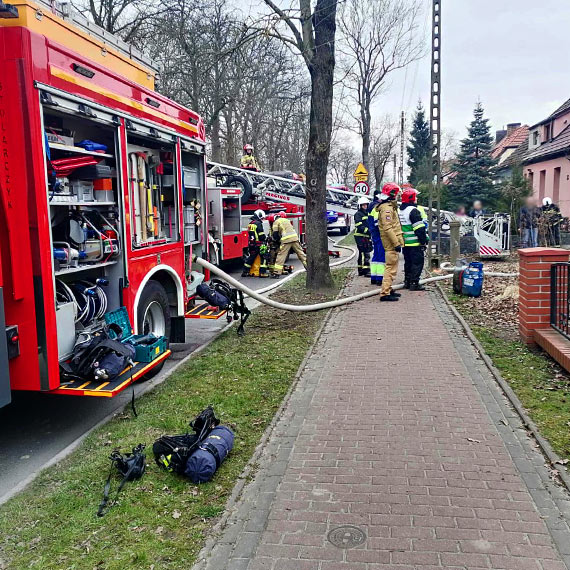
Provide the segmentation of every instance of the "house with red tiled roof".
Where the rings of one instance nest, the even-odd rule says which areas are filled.
[[[491,152],[492,157],[498,161],[497,163],[499,166],[523,143],[527,140],[529,129],[528,125],[521,125],[519,123],[508,124],[506,134],[495,145]]]
[[[533,193],[540,202],[546,197],[550,197],[559,206],[564,216],[570,216],[570,99],[569,99],[545,119],[529,128],[528,150],[524,155],[522,160],[525,175],[529,180],[533,189]]]
[[[496,132],[496,143],[491,152],[491,156],[497,161],[495,172],[497,182],[501,182],[510,178],[514,162],[510,159],[517,153],[521,146],[526,144],[528,138],[529,126],[518,123],[512,123],[507,125],[507,130],[501,130]]]

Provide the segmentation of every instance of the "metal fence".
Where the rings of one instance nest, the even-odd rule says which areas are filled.
[[[551,282],[550,305],[550,325],[568,339],[570,338],[570,263],[556,263],[551,266]]]

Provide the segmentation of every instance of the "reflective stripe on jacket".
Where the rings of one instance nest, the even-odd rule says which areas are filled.
[[[260,170],[259,166],[255,157],[251,155],[246,154],[242,156],[241,161],[241,168]]]
[[[265,242],[266,238],[264,231],[263,224],[260,220],[252,219],[248,226],[249,242],[250,244],[259,245]]]
[[[288,243],[300,240],[292,224],[288,219],[284,218],[278,218],[274,223],[272,228],[274,235],[274,237],[278,237],[281,243]]]
[[[354,215],[355,226],[355,230],[354,237],[370,237],[368,222],[369,214],[360,208]]]

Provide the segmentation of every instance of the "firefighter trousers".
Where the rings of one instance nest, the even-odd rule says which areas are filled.
[[[403,248],[404,262],[404,271],[405,281],[409,283],[415,283],[420,280],[424,264],[424,249],[420,246],[407,246]]]
[[[390,294],[393,282],[397,275],[399,258],[399,253],[392,249],[385,249],[385,268],[380,295],[385,296]]]
[[[372,249],[372,243],[370,238],[361,236],[355,236],[355,239],[358,250],[358,258],[357,262],[358,270],[358,274],[361,275],[369,276],[371,272],[370,261],[370,253]]]
[[[306,260],[306,256],[301,246],[299,240],[291,242],[285,243],[281,243],[277,255],[274,266],[274,272],[277,274],[282,274],[284,265],[290,250],[292,249],[296,254],[299,259],[302,263],[305,268],[307,267]]]

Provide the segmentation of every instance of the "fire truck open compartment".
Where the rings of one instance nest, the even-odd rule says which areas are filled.
[[[72,353],[78,334],[92,333],[102,326],[105,315],[123,306],[122,291],[127,281],[124,224],[122,213],[124,209],[120,139],[121,122],[118,118],[84,104],[42,94],[42,118],[46,164],[46,178],[55,287],[55,307],[59,361],[64,362]],[[143,134],[127,134],[127,155],[129,159],[129,203],[133,205],[131,216],[137,223],[133,225],[132,246],[137,247],[179,240],[179,200],[176,170],[176,143],[157,132],[153,139]],[[170,355],[170,350],[162,350],[152,362],[136,362],[112,380],[73,379],[64,381],[52,393],[111,397],[164,361]]]

